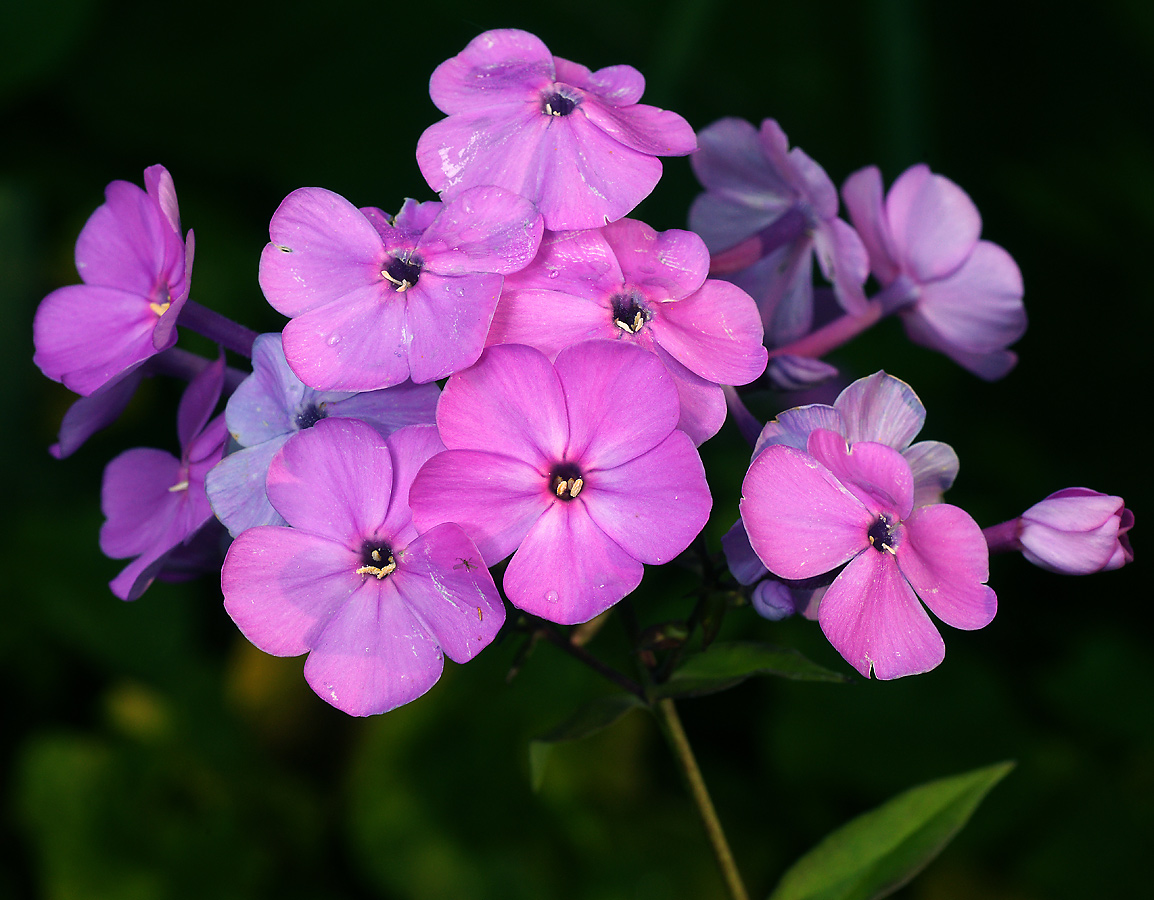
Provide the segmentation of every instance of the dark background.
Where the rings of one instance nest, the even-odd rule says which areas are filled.
[[[1023,268],[1030,324],[1013,374],[991,386],[906,341],[897,323],[886,322],[836,357],[851,377],[883,368],[911,382],[930,411],[923,437],[952,442],[963,466],[951,499],[987,525],[1012,517],[1053,490],[1076,484],[1124,495],[1138,518],[1135,566],[1091,578],[1058,578],[1007,556],[991,566],[1001,610],[981,633],[947,632],[947,661],[933,673],[892,683],[812,684],[759,681],[681,708],[753,896],[765,896],[788,864],[835,826],[912,784],[1008,758],[1019,763],[957,840],[901,895],[908,898],[1073,898],[1141,895],[1154,831],[1154,660],[1144,527],[1149,506],[1150,264],[1154,236],[1153,7],[1138,0],[1107,0],[1079,8],[1046,3],[756,2],[414,3],[158,3],[18,0],[0,6],[0,362],[8,395],[1,439],[6,509],[2,538],[0,896],[63,898],[698,898],[722,896],[706,843],[653,723],[637,712],[600,736],[555,752],[540,794],[529,790],[526,743],[607,686],[548,646],[538,647],[511,685],[504,680],[518,642],[497,644],[410,706],[373,720],[350,720],[313,696],[300,676],[301,660],[273,660],[247,646],[223,611],[215,581],[155,586],[136,604],[121,604],[105,587],[121,565],[98,553],[100,471],[111,456],[137,444],[175,448],[175,384],[148,383],[122,421],[61,463],[45,452],[72,397],[32,367],[31,319],[41,296],[76,279],[72,243],[108,183],[160,161],[174,173],[184,224],[197,232],[193,297],[262,331],[281,327],[256,286],[257,261],[278,201],[300,185],[327,186],[359,204],[396,209],[404,196],[431,199],[411,155],[421,131],[440,117],[426,95],[430,72],[485,28],[515,26],[537,32],[556,54],[593,66],[632,63],[648,76],[647,102],[679,111],[698,129],[722,116],[771,117],[839,183],[859,166],[878,163],[887,182],[919,160],[965,187],[984,214],[984,236],[1008,248]],[[747,452],[728,428],[704,449],[716,498],[712,543],[733,520]],[[811,622],[768,623],[741,609],[727,619],[726,634],[793,644],[824,664],[849,672]],[[637,215],[658,228],[681,227],[696,188],[687,160],[677,159]],[[645,621],[686,608],[676,573],[650,572],[634,603]],[[592,647],[609,658],[621,653],[620,627],[612,622]]]

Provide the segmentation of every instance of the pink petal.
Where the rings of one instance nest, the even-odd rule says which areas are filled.
[[[379,529],[379,534],[388,536],[395,545],[404,546],[410,544],[417,536],[409,501],[412,484],[420,468],[432,457],[445,450],[435,425],[413,425],[394,432],[386,439],[392,462],[392,481],[388,511]]]
[[[390,499],[393,469],[391,457],[384,438],[366,424],[353,419],[322,419],[309,429],[298,432],[289,439],[272,461],[267,478],[267,495],[274,508],[293,526],[324,537],[357,552],[366,537],[374,534],[385,519]]]
[[[569,438],[569,428],[564,395],[558,375],[546,357],[539,351],[524,345],[503,345],[488,348],[477,364],[451,378],[442,393],[437,412],[437,422],[444,444],[451,449],[478,449],[502,454],[524,462],[542,471],[562,456]]]
[[[547,86],[554,78],[553,58],[545,44],[537,37],[527,32],[514,29],[499,29],[485,32],[472,40],[460,54],[440,64],[435,70],[430,80],[430,95],[435,105],[443,112],[450,115],[497,104],[513,102]]]
[[[591,123],[595,124],[604,134],[629,149],[644,154],[655,156],[685,156],[697,149],[697,140],[693,129],[683,117],[674,112],[643,104],[616,106],[606,104],[593,97],[586,97],[580,107]]]
[[[824,404],[812,404],[785,410],[764,426],[754,448],[755,457],[770,446],[782,444],[805,452],[808,445],[809,435],[816,429],[827,429],[844,435],[846,426],[841,416],[835,408]]]
[[[398,595],[396,585],[388,578],[381,580],[370,578],[332,616],[315,642],[304,667],[305,680],[321,698],[350,715],[361,716],[383,713],[419,697],[437,683],[443,668],[443,656],[437,642]]]
[[[932,173],[926,165],[920,164],[907,169],[892,185],[886,199],[886,214],[892,231],[893,239],[906,272],[921,283],[944,277],[959,267],[971,253],[980,236],[981,220],[978,210],[966,193],[949,179]]]
[[[681,364],[659,345],[655,345],[651,348],[661,361],[672,378],[677,393],[680,410],[676,428],[686,433],[698,447],[718,432],[724,423],[727,412],[724,390],[721,386],[696,374]]]
[[[499,454],[469,450],[450,450],[432,457],[422,467],[414,479],[409,495],[414,523],[421,533],[445,522],[457,523],[475,544],[486,566],[495,564],[515,550],[533,524],[551,504],[559,502],[548,488],[549,471],[540,471],[522,461]]]
[[[959,471],[959,461],[956,453],[950,445],[935,441],[920,441],[902,451],[902,455],[910,466],[914,482],[914,508],[941,502],[943,493],[951,487]]]
[[[165,551],[188,535],[179,533],[178,513],[184,499],[183,492],[168,490],[183,480],[181,462],[169,453],[154,448],[133,448],[116,457],[105,467],[101,492],[101,507],[106,519],[100,531],[100,546],[105,555],[115,558],[135,556],[159,545],[166,544],[161,551]]]
[[[503,290],[486,339],[487,345],[506,344],[524,344],[534,347],[552,359],[565,347],[588,340],[617,338],[622,332],[613,322],[612,310],[601,302],[557,291],[528,288],[523,290]]]
[[[675,431],[653,450],[614,468],[586,472],[584,490],[578,500],[584,500],[589,516],[604,533],[631,556],[646,564],[664,564],[686,549],[708,521],[712,501],[701,460],[691,439],[681,431]]]
[[[138,186],[125,181],[113,181],[106,189],[106,202],[95,210],[78,237],[75,252],[77,270],[85,284],[123,290],[147,299],[153,296],[168,275],[183,276],[183,247],[178,234],[173,230],[154,199]],[[166,263],[180,264],[180,273],[169,273]]]
[[[743,484],[740,510],[752,547],[770,571],[784,578],[801,579],[823,574],[844,563],[869,546],[867,533],[876,516],[824,466],[807,454],[783,445],[775,445],[768,448],[752,462]]]
[[[259,526],[245,531],[231,545],[224,561],[221,578],[225,609],[247,639],[263,651],[278,656],[297,656],[312,648],[329,620],[353,594],[367,584],[365,577],[355,573],[361,562],[359,555],[345,546],[301,530],[276,526]]]
[[[569,437],[563,458],[579,465],[584,470],[609,469],[636,458],[659,444],[675,429],[680,413],[678,397],[668,373],[656,355],[623,341],[592,341],[567,348],[557,355],[555,369],[564,393],[569,422]]]
[[[940,635],[889,553],[866,549],[838,576],[822,597],[817,617],[824,633],[838,652],[866,678],[872,670],[876,678],[886,680],[926,672],[940,664],[944,657],[944,644]]]
[[[1011,371],[1017,363],[1018,357],[1014,352],[1007,350],[994,350],[987,352],[974,352],[960,349],[950,340],[937,331],[926,319],[917,313],[917,307],[908,307],[900,313],[904,327],[911,341],[942,353],[967,370],[987,381],[994,381],[1003,377]]]
[[[405,292],[407,307],[407,328],[405,333],[411,340],[407,351],[409,371],[414,382],[424,384],[450,375],[472,365],[481,355],[501,290],[502,276],[497,274],[467,274],[456,276],[442,276],[427,271],[421,275],[417,284]]]
[[[753,381],[764,372],[769,356],[763,344],[763,329],[757,305],[749,295],[729,282],[710,279],[697,291],[685,298],[660,305],[650,326],[658,343],[688,368],[705,379],[719,384],[742,385]]]
[[[905,523],[905,537],[896,550],[898,566],[922,600],[939,619],[956,628],[971,630],[983,627],[993,619],[997,609],[995,593],[985,583],[989,577],[988,548],[979,526],[964,510],[947,504],[937,504],[917,509]]]
[[[710,262],[708,250],[700,237],[692,232],[675,229],[658,232],[641,221],[625,218],[606,226],[601,231],[602,236],[617,258],[625,282],[641,289],[651,301],[678,300],[689,295],[702,286],[708,273]]]
[[[908,464],[899,452],[884,444],[865,441],[848,446],[846,440],[836,432],[820,429],[811,433],[808,444],[808,452],[832,472],[839,481],[876,515],[885,513],[892,519],[903,520],[910,514],[913,500],[913,477]]]
[[[493,640],[505,620],[505,608],[488,569],[484,566],[474,545],[456,524],[442,524],[424,533],[402,551],[397,560],[397,570],[389,577],[405,603],[437,641],[449,658],[460,664],[468,661]]]
[[[275,212],[270,224],[270,242],[261,254],[259,283],[270,304],[281,313],[293,317],[322,305],[347,298],[351,294],[374,296],[367,288],[375,288],[382,296],[388,287],[381,274],[385,253],[381,238],[364,214],[343,197],[322,188],[301,188],[288,195]]]
[[[521,270],[533,260],[542,236],[543,222],[534,205],[523,197],[501,188],[488,185],[469,189],[444,205],[435,220],[418,240],[417,253],[424,260],[426,271],[444,275],[463,275],[483,272],[505,274]]]
[[[148,195],[157,202],[158,206],[174,232],[178,235],[181,230],[178,204],[174,184],[172,177],[165,167],[161,165],[154,165],[146,169],[144,173],[144,181]]]
[[[585,67],[554,56],[557,73],[557,80],[594,93],[603,101],[614,106],[626,106],[637,103],[644,92],[645,82],[643,75],[636,69],[627,65],[617,65],[604,67],[592,73]]]
[[[845,423],[845,437],[851,443],[871,441],[885,444],[900,451],[906,448],[921,429],[925,420],[925,408],[911,387],[903,381],[880,370],[873,375],[858,379],[841,392],[834,404]]]
[[[509,564],[504,577],[504,587],[509,600],[522,610],[559,624],[578,624],[589,620],[613,605],[637,587],[643,575],[643,566],[599,529],[578,499],[568,503],[558,502],[534,524]]]

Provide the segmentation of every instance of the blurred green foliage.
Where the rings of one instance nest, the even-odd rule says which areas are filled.
[[[724,115],[773,118],[838,181],[863,164],[880,164],[887,181],[918,160],[961,183],[983,211],[985,236],[1008,248],[1023,268],[1031,329],[1017,347],[1023,362],[1002,384],[984,385],[936,355],[910,346],[891,321],[837,355],[849,376],[883,368],[913,383],[930,411],[924,436],[953,443],[963,466],[951,499],[989,525],[1072,483],[1123,494],[1138,518],[1135,567],[1087,579],[1061,579],[1010,558],[993,561],[999,618],[981,633],[947,633],[948,657],[939,671],[894,683],[821,684],[760,678],[680,708],[753,896],[766,896],[783,871],[827,832],[913,784],[1013,757],[1019,765],[949,849],[898,896],[923,899],[1128,897],[1143,882],[1154,817],[1151,612],[1143,535],[1151,481],[1141,470],[1151,387],[1149,249],[1154,243],[1154,6],[1121,0],[1080,8],[1038,3],[816,0],[813,4],[691,0],[553,5],[479,0],[436,4],[305,3],[159,5],[138,0],[0,4],[0,361],[10,400],[0,445],[8,506],[0,532],[5,579],[0,644],[5,719],[0,744],[0,896],[18,898],[559,898],[619,900],[721,897],[721,886],[696,819],[651,719],[632,713],[595,738],[554,748],[540,794],[529,788],[528,743],[610,688],[546,644],[536,647],[513,682],[505,681],[518,641],[504,640],[410,706],[371,721],[348,720],[310,694],[297,661],[268,659],[245,644],[223,612],[215,581],[154,586],[136,605],[121,604],[104,587],[119,567],[98,552],[100,470],[110,457],[135,444],[173,448],[175,385],[148,383],[121,422],[62,463],[45,453],[71,396],[31,366],[31,318],[41,296],[75,279],[71,245],[108,183],[161,161],[174,173],[185,224],[198,234],[193,296],[261,331],[281,327],[256,287],[256,265],[275,206],[293,188],[320,184],[363,204],[395,209],[406,195],[429,198],[412,156],[417,136],[439,116],[426,95],[430,71],[486,27],[518,26],[537,32],[556,54],[596,67],[629,62],[648,75],[647,101],[679,111],[698,128]],[[849,672],[811,622],[765,623],[742,609],[728,616],[721,638],[791,645],[826,667]],[[733,520],[747,451],[729,428],[703,449],[715,495],[712,546]],[[668,160],[665,180],[636,214],[658,228],[681,227],[696,187],[686,160]],[[634,602],[644,624],[685,615],[690,584],[673,570],[650,571]],[[611,623],[591,648],[624,664],[620,627]]]

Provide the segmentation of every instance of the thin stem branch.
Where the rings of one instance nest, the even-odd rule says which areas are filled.
[[[247,357],[251,358],[253,343],[258,336],[256,332],[231,320],[225,316],[189,299],[179,314],[178,324],[205,336],[228,349]]]
[[[621,688],[647,702],[648,698],[641,685],[599,660],[582,647],[574,644],[552,624],[542,622],[536,629],[539,634],[569,654]]]
[[[815,358],[819,358],[848,342],[852,338],[873,325],[883,316],[883,305],[875,299],[870,301],[865,310],[861,314],[847,313],[815,331],[789,344],[769,350],[770,358],[787,355]]]
[[[675,706],[671,699],[658,700],[654,708],[663,734],[681,769],[691,796],[698,810],[731,900],[748,900],[748,894],[743,883],[719,819],[683,728]]]

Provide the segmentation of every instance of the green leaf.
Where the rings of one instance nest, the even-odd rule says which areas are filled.
[[[752,675],[774,675],[795,680],[842,682],[849,680],[844,676],[814,663],[795,650],[752,641],[717,642],[707,650],[689,657],[657,691],[657,696],[675,698],[701,696],[721,691],[737,685]]]
[[[982,799],[1014,766],[1014,762],[1005,762],[914,787],[834,831],[786,872],[769,900],[867,900],[884,897],[904,885],[936,856],[968,820]]]
[[[631,710],[645,705],[641,699],[631,694],[616,694],[598,698],[582,707],[565,722],[538,738],[530,742],[529,749],[530,775],[532,789],[538,792],[543,780],[544,768],[553,745],[563,742],[577,740],[590,736],[613,724]]]

